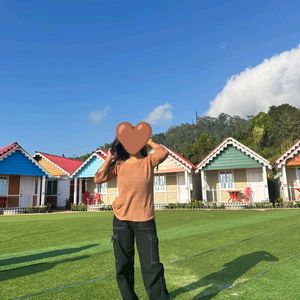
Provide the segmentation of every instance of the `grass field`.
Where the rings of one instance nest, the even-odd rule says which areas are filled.
[[[210,211],[190,210],[156,211],[156,219],[159,241],[160,257],[165,269],[166,282],[172,299],[300,299],[300,210],[289,210],[251,211]],[[0,217],[0,299],[120,299],[115,279],[113,254],[111,238],[112,232],[112,212],[32,215]],[[136,290],[140,299],[147,299],[141,276],[138,255],[136,250],[135,264],[136,272]]]

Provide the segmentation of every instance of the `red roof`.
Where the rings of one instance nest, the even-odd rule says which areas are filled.
[[[43,156],[50,161],[58,166],[64,170],[68,173],[71,174],[80,167],[83,163],[83,161],[76,159],[63,157],[61,156],[51,154],[40,152],[35,153]]]
[[[5,157],[10,153],[14,151],[17,147],[19,147],[18,143],[16,142],[12,143],[11,144],[6,146],[2,148],[0,148],[0,159],[4,158]]]

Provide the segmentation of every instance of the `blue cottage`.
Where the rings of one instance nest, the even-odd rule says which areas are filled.
[[[44,205],[45,203],[45,191],[46,177],[50,176],[45,169],[44,169],[16,142],[0,149],[0,208],[9,207],[24,207],[22,208]]]
[[[74,180],[74,203],[79,203],[86,202],[84,192],[94,198],[96,192],[101,195],[101,202],[107,204],[111,204],[118,192],[117,183],[117,179],[115,178],[108,182],[100,184],[94,184],[94,177],[97,171],[106,159],[107,153],[99,148],[92,154],[87,159],[71,176]]]

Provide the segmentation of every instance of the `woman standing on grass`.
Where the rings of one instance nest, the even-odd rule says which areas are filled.
[[[134,290],[134,241],[135,238],[137,246],[141,267],[142,277],[149,300],[170,299],[166,285],[164,275],[164,265],[160,262],[158,245],[159,241],[157,236],[154,207],[153,194],[154,167],[166,159],[169,153],[165,148],[149,139],[147,145],[153,148],[154,152],[147,154],[147,150],[145,145],[137,154],[133,155],[128,153],[118,139],[117,137],[108,151],[108,156],[95,175],[94,182],[98,184],[106,182],[117,176],[119,192],[112,204],[114,213],[113,220],[113,233],[112,238],[115,258],[116,276],[117,283],[123,300],[136,300],[138,298]]]

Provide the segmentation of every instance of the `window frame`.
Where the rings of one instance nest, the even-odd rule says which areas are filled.
[[[154,192],[166,192],[166,185],[167,187],[166,180],[166,176],[165,174],[163,175],[154,175]],[[161,185],[157,185],[160,186],[164,187],[162,188],[164,189],[157,189],[157,187],[156,182],[157,184],[157,179],[155,178],[158,178],[159,177],[163,178],[163,183],[165,184]]]
[[[0,197],[4,197],[8,196],[9,184],[9,176],[3,175],[1,175],[0,178],[5,178],[6,182],[6,190],[5,192],[4,190],[5,194],[0,194]]]
[[[296,172],[296,177],[298,182],[298,186],[300,186],[300,167],[297,167],[295,168]]]
[[[221,190],[230,190],[235,189],[235,185],[234,172],[233,170],[227,170],[223,171],[220,171],[218,172],[220,187]],[[232,180],[232,186],[230,187],[223,187],[222,184],[221,175],[225,174],[224,173],[228,174],[229,173],[231,174]],[[228,185],[228,182],[227,183]]]
[[[57,196],[58,190],[58,180],[48,180],[47,182],[46,191],[46,195],[49,196]],[[54,182],[56,182],[56,194],[53,193],[53,190]],[[51,187],[50,192],[52,192],[48,194],[48,184],[51,183]]]
[[[102,195],[107,195],[108,193],[108,182],[103,182],[105,183],[98,184],[96,185],[97,189],[97,192],[101,194]],[[105,190],[103,191],[102,192],[102,187],[105,187]]]

